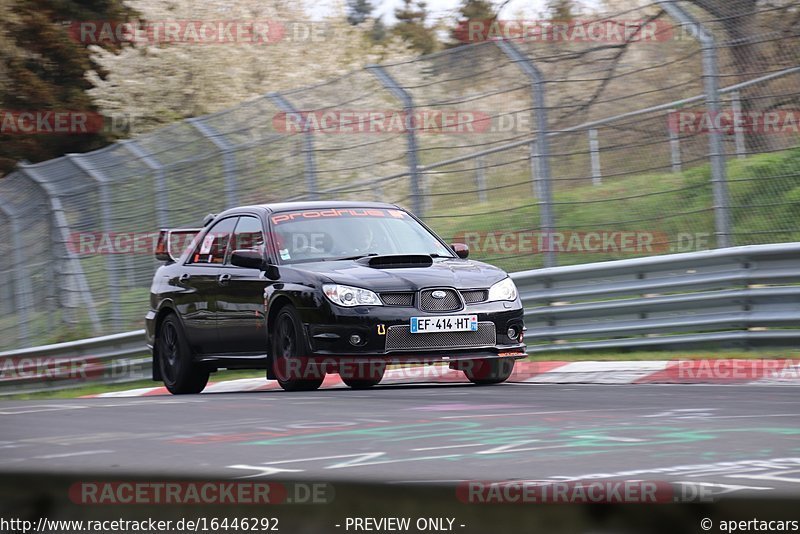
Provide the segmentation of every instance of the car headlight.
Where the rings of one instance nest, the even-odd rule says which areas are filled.
[[[365,289],[336,284],[323,284],[323,291],[326,297],[332,302],[338,305],[346,307],[351,307],[361,305],[382,305],[382,303],[377,295],[373,292]]]
[[[488,301],[515,301],[518,295],[517,289],[511,278],[506,278],[490,287],[488,297]]]

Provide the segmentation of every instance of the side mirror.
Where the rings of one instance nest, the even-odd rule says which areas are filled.
[[[268,279],[273,280],[277,280],[281,277],[277,265],[267,264],[264,269],[265,275]]]
[[[241,267],[258,269],[264,272],[267,278],[271,280],[279,280],[280,274],[277,266],[267,263],[259,251],[250,249],[241,249],[239,250],[234,250],[231,256],[231,264]]]
[[[451,248],[456,254],[459,258],[464,259],[468,258],[469,254],[469,248],[466,244],[462,243],[451,243],[450,246]]]
[[[246,249],[242,249],[238,250],[234,250],[231,256],[231,265],[262,270],[266,270],[267,264],[259,251]]]

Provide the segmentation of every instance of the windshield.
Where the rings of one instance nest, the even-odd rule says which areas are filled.
[[[332,208],[275,213],[270,216],[279,257],[282,264],[364,257],[372,255],[417,254],[447,257],[455,257],[453,253],[425,228],[404,211],[393,209],[359,208]]]

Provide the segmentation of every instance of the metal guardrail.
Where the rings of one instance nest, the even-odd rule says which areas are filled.
[[[688,346],[741,347],[795,344],[800,340],[800,243],[735,247],[699,252],[631,259],[536,270],[512,274],[526,308],[526,341],[530,353],[576,349],[619,349],[623,348],[674,349]]]
[[[66,389],[90,385],[122,383],[151,378],[151,359],[145,344],[145,330],[137,330],[129,332],[62,343],[33,347],[0,353],[0,395],[28,393]]]
[[[643,348],[668,350],[690,346],[736,347],[797,345],[800,340],[800,242],[736,247],[707,251],[549,268],[512,273],[526,310],[526,341],[530,353],[570,350]],[[0,394],[7,394],[71,388],[91,383],[110,384],[150,378],[150,358],[146,354],[143,329],[119,334],[0,353]]]

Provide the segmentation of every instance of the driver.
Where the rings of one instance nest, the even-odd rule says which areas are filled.
[[[372,230],[368,224],[356,224],[352,226],[351,233],[351,239],[350,241],[353,247],[353,252],[364,254],[368,253],[373,246],[374,242],[374,236]]]

